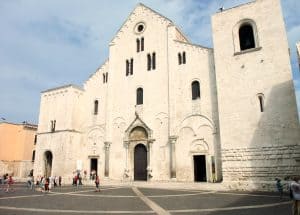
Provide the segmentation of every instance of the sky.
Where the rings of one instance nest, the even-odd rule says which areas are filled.
[[[24,121],[37,124],[38,122],[40,99],[41,92],[48,89],[68,84],[82,85],[108,57],[108,45],[135,6],[140,2],[153,9],[171,20],[182,30],[192,43],[212,47],[211,17],[222,5],[225,9],[250,1],[248,0],[129,0],[124,1],[116,0],[51,0],[46,1],[34,0],[0,0],[0,24],[1,28],[0,39],[0,122],[5,118],[7,122],[20,123]],[[291,55],[291,61],[293,76],[297,97],[298,107],[300,107],[300,75],[296,52],[295,43],[300,40],[300,0],[282,0],[282,6]]]

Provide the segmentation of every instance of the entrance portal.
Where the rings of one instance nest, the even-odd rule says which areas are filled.
[[[96,158],[91,158],[90,173],[94,173],[99,174],[97,173],[98,167],[97,169],[98,163],[98,159]]]
[[[134,180],[147,180],[147,152],[146,148],[143,144],[139,144],[135,147],[134,152]]]
[[[197,156],[193,156],[194,162],[194,180],[196,181],[205,182],[207,181],[206,176],[206,164],[205,155],[195,155]]]
[[[50,151],[46,151],[44,154],[44,158],[45,170],[45,174],[44,174],[46,178],[50,177],[51,175],[52,167],[52,163],[53,157],[51,152]]]

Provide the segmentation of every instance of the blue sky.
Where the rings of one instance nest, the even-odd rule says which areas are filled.
[[[143,3],[172,20],[187,36],[194,43],[212,47],[211,28],[210,18],[222,4],[226,8],[250,1],[248,0],[145,0],[138,1],[134,0],[119,1],[115,0],[91,0],[87,1],[77,0],[53,0],[49,1],[31,0],[0,0],[0,24],[1,28],[0,41],[0,118],[4,117],[7,121],[19,123],[23,121],[38,123],[40,92],[47,89],[71,83],[81,86],[86,79],[105,61],[108,55],[108,44],[129,14],[139,2]],[[291,62],[293,70],[293,76],[297,94],[298,106],[300,106],[300,76],[296,53],[295,44],[300,38],[300,0],[282,0],[282,6],[291,53]]]

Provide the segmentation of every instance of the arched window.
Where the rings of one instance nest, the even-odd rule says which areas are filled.
[[[186,54],[187,53],[183,52],[182,57],[182,63],[185,64],[186,64]]]
[[[134,74],[133,73],[133,58],[131,58],[130,65],[130,75]]]
[[[32,157],[32,162],[36,161],[35,160],[35,150],[33,150]]]
[[[55,132],[56,120],[51,120],[51,132]]]
[[[138,39],[136,39],[137,48],[137,52],[141,51],[140,50],[140,40]]]
[[[97,115],[98,113],[98,100],[95,100],[94,103],[94,115]]]
[[[142,37],[141,40],[141,51],[144,51],[144,37]]]
[[[200,85],[198,81],[193,81],[192,84],[192,100],[197,100],[195,99],[200,98]]]
[[[260,93],[261,94],[258,94],[259,105],[261,113],[262,112],[264,112],[264,95]]]
[[[181,53],[178,53],[178,62],[180,66],[182,63]]]
[[[105,83],[105,74],[103,72],[103,83]]]
[[[150,71],[151,69],[151,55],[149,54],[147,54],[147,70]]]
[[[248,49],[255,48],[255,44],[254,33],[252,26],[249,24],[244,24],[239,28],[239,32],[240,50],[242,51]]]
[[[137,91],[136,104],[139,105],[143,104],[143,89],[142,88],[138,88]]]
[[[156,54],[154,51],[152,54],[152,68],[153,70],[156,69]]]
[[[126,76],[130,75],[129,74],[129,62],[130,61],[126,60]]]

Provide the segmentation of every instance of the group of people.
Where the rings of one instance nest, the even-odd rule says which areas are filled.
[[[36,185],[37,187],[38,185],[38,190],[44,192],[48,192],[53,188],[58,186],[61,187],[62,181],[62,177],[60,176],[53,176],[47,177],[41,176],[37,176]],[[34,181],[33,178],[32,181]]]
[[[11,192],[9,191],[14,192],[14,188],[13,190],[12,185],[14,182],[14,181],[11,175],[7,175],[9,174],[7,173],[2,176],[0,176],[0,184],[5,186],[6,184],[6,187],[4,189],[6,193]]]
[[[74,173],[72,184],[74,186],[84,185],[82,183],[82,179],[86,180],[86,177],[87,173],[88,172],[84,171],[84,178],[83,178],[82,177],[80,171],[75,171]],[[96,188],[95,192],[100,192],[100,179],[98,175],[95,170],[92,170],[90,174],[90,180],[94,181],[95,183]]]
[[[290,182],[288,186],[289,193],[290,197],[293,201],[292,214],[295,215],[300,215],[300,176],[293,176],[295,177],[287,178],[285,180],[290,179]],[[276,187],[280,195],[280,198],[282,198],[283,194],[283,186],[280,179],[278,178],[276,178]]]
[[[74,186],[83,185],[82,182],[82,177],[80,173],[81,172],[76,172],[73,178],[72,186],[73,185]]]

